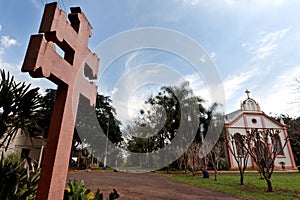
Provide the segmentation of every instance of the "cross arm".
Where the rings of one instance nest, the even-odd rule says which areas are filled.
[[[59,84],[58,80],[61,80],[66,83],[70,83],[70,76],[65,76],[66,74],[70,74],[72,71],[72,66],[58,54],[56,53],[56,49],[55,45],[52,41],[47,42],[43,34],[39,34],[35,35],[32,35],[30,39],[29,43],[25,57],[22,67],[22,72],[29,72],[32,77],[37,78],[41,77],[45,77],[49,79],[57,84]]]

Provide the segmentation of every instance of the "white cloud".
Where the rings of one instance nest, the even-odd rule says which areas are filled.
[[[270,6],[275,7],[282,6],[282,4],[287,3],[287,1],[281,0],[254,0],[248,1],[230,0],[222,0],[224,1],[214,0],[207,1],[201,0],[179,0],[183,3],[187,5],[189,5],[193,7],[200,5],[208,7],[209,6],[210,8],[212,4],[214,7],[218,7],[219,5],[222,9],[226,9],[225,8],[224,6],[230,7],[239,6],[242,4],[243,4],[248,7],[252,5],[253,5],[258,8],[263,7],[270,8]]]
[[[139,56],[140,52],[141,51],[135,51],[130,54],[129,55],[126,61],[125,62],[125,73],[127,72],[134,67],[136,67],[137,61],[136,63],[136,58]]]
[[[160,86],[153,87],[156,85],[153,85],[149,84],[151,85],[146,85],[142,86],[132,93],[128,99],[127,105],[128,109],[127,111],[130,118],[131,119],[135,119],[138,115],[138,114],[141,109],[145,109],[147,107],[146,103],[145,103],[151,95],[155,95],[158,93],[159,87]]]
[[[0,23],[0,31],[2,31],[2,25]]]
[[[241,74],[231,74],[225,78],[223,84],[225,92],[225,99],[227,100],[229,99],[238,92],[239,94],[241,89],[246,89],[246,87],[245,83],[251,79],[257,72],[256,70],[250,70],[250,71],[239,73]]]
[[[112,96],[113,95],[118,92],[118,88],[116,87],[112,89],[114,90],[111,91]]]
[[[215,0],[215,2],[219,3],[223,3],[229,6],[234,6],[240,4],[246,4],[248,6],[254,5],[256,7],[264,7],[271,8],[269,7],[274,6],[276,7],[280,6],[285,3],[287,3],[287,1],[283,0],[253,0],[249,1],[231,0],[225,0],[221,1]]]
[[[159,64],[151,63],[149,64],[141,65],[130,70],[123,74],[120,78],[115,86],[114,92],[112,95],[112,100],[117,111],[117,116],[122,122],[132,120],[132,116],[140,109],[143,107],[143,102],[147,99],[147,97],[153,93],[157,93],[158,89],[162,86],[168,85],[172,85],[179,80],[180,74],[167,66]]]
[[[31,3],[37,8],[41,8],[42,5],[40,5],[44,3],[42,3],[43,1],[34,0],[30,0]]]
[[[45,78],[34,78],[30,77],[29,73],[25,73],[21,72],[21,69],[22,63],[14,64],[8,63],[2,60],[0,56],[0,69],[4,69],[6,73],[9,72],[14,78],[16,82],[24,82],[27,84],[31,84],[31,88],[34,88],[39,87],[41,93],[45,91],[46,89],[51,88],[56,88],[56,85]],[[1,47],[0,50],[1,52]]]
[[[8,48],[8,47],[17,45],[17,41],[14,39],[10,38],[10,36],[2,36],[1,39],[0,43],[1,45],[2,46],[6,48]]]
[[[268,0],[260,1],[262,0],[257,0],[255,1],[256,5],[265,6],[269,6],[267,7],[272,6],[279,6],[286,2],[285,0]]]
[[[206,54],[203,54],[200,58],[201,62],[205,63],[206,61]]]
[[[195,6],[200,3],[200,0],[182,0],[183,3],[186,3],[192,5],[190,6]]]
[[[255,54],[255,57],[259,59],[263,59],[273,54],[278,48],[279,44],[278,44],[280,40],[284,38],[284,36],[288,33],[289,29],[290,28],[286,28],[278,31],[266,33],[262,33],[260,37],[257,41],[256,43],[257,43],[255,47],[250,47],[250,51]]]
[[[184,81],[188,81],[190,84],[191,89],[192,89],[195,96],[200,96],[206,100],[207,100],[211,99],[209,93],[208,89],[200,75],[196,73],[192,74],[186,75],[179,81],[178,85],[179,84]]]
[[[255,99],[259,104],[261,109],[267,114],[287,114],[292,117],[299,116],[300,105],[294,103],[299,97],[298,92],[295,92],[292,86],[295,82],[295,78],[300,76],[300,65],[298,65],[289,69],[288,69],[277,76],[267,80],[260,85],[256,85],[256,79],[250,80],[260,73],[259,71],[251,71],[237,75],[228,76],[224,82],[226,98],[226,108],[227,112],[238,109],[240,105],[241,101],[245,100],[246,96],[243,92],[244,90],[249,89],[251,93],[250,97]]]
[[[300,108],[299,104],[292,103],[299,98],[298,92],[295,92],[292,86],[295,82],[295,78],[300,77],[300,67],[299,65],[285,71],[280,75],[274,78],[270,85],[270,89],[267,91],[261,91],[260,97],[264,97],[260,101],[261,106],[262,110],[268,114],[269,113],[284,114],[288,114],[292,116],[296,116],[299,115]]]
[[[209,85],[198,73],[192,73],[194,74],[189,74],[184,76],[179,80],[178,84],[182,83],[183,81],[187,81],[190,83],[190,87],[192,90],[194,95],[200,97],[204,100],[203,105],[203,106],[207,108],[211,106],[212,104],[217,102],[224,106],[225,102],[224,97],[224,88],[222,84],[213,84]],[[220,111],[224,112],[222,111],[223,108],[219,107]]]
[[[4,48],[2,47],[0,47],[0,58],[4,53]]]

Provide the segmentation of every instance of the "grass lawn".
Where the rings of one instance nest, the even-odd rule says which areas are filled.
[[[250,199],[270,199],[274,200],[285,199],[283,200],[292,199],[300,199],[300,173],[274,172],[272,176],[272,180],[274,192],[266,192],[267,185],[265,180],[261,180],[258,172],[246,172],[244,181],[245,185],[239,185],[239,176],[238,172],[234,173],[218,173],[218,181],[214,181],[214,174],[210,174],[211,178],[207,179],[202,178],[202,175],[198,175],[194,177],[189,174],[171,174],[166,176],[177,181],[196,186],[200,187],[232,194]]]

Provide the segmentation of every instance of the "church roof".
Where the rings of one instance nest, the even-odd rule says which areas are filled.
[[[229,122],[236,118],[237,117],[243,112],[241,111],[243,110],[239,109],[235,111],[225,115],[225,122]]]

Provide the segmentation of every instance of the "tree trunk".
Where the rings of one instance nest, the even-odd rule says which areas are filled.
[[[217,181],[217,170],[215,170],[215,179],[213,180]]]
[[[184,164],[184,169],[186,175],[188,172],[188,166],[187,159],[185,157]]]
[[[191,172],[192,170],[192,175],[195,176],[196,174],[196,170],[192,168]]]
[[[267,192],[273,192],[273,190],[271,178],[271,174],[269,174],[269,173],[264,171],[263,169],[262,171],[263,177],[264,177],[267,183],[267,188],[268,186]]]
[[[167,166],[167,174],[170,174],[169,166]]]
[[[268,187],[267,192],[273,192],[272,182],[270,178],[266,178],[267,185]]]
[[[244,172],[241,167],[239,167],[240,177],[240,185],[244,185]]]

